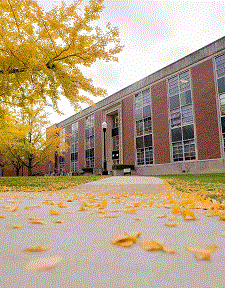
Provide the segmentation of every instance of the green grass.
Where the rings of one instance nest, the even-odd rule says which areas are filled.
[[[211,197],[209,198],[215,199],[221,202],[225,199],[225,174],[185,174],[187,175],[181,174],[183,175],[161,175],[158,177],[165,179],[171,186],[180,191],[184,192],[197,193],[201,195],[206,195],[206,197]]]
[[[108,177],[110,176],[101,176],[91,175],[85,176],[49,176],[45,177],[45,176],[19,177],[0,177],[0,192],[9,191],[27,191],[31,192],[38,191],[56,191],[69,188],[74,187],[74,186],[104,178]]]

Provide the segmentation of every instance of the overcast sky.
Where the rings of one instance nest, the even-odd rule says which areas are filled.
[[[186,2],[182,1],[164,1],[124,0],[104,0],[105,9],[101,15],[101,24],[110,22],[115,26],[119,27],[121,42],[125,47],[122,52],[118,55],[119,63],[114,62],[108,63],[101,62],[94,65],[85,72],[89,77],[92,77],[95,85],[107,89],[108,96],[170,64],[225,35],[225,1],[190,1]],[[67,101],[63,100],[60,106],[65,114],[63,117],[53,113],[50,119],[54,123],[58,123],[76,113]],[[38,0],[39,3],[43,5],[45,9],[51,8],[51,5],[58,5],[62,2],[59,0]],[[103,98],[92,98],[96,103]],[[71,3],[73,0],[63,0],[67,3]]]

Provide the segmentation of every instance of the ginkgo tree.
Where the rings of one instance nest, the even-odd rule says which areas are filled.
[[[35,0],[0,0],[0,110],[4,111],[4,105],[24,107],[29,103],[33,103],[41,100],[46,105],[53,107],[54,110],[59,112],[58,102],[61,96],[65,96],[76,110],[80,108],[80,104],[83,102],[93,105],[89,97],[84,95],[102,96],[106,95],[106,90],[95,86],[92,80],[85,76],[81,70],[82,66],[89,67],[98,60],[111,61],[119,61],[115,55],[122,51],[123,46],[120,44],[119,31],[108,22],[103,29],[97,23],[104,8],[103,4],[104,0],[90,0],[88,5],[82,8],[82,0],[78,0],[70,5],[63,3],[46,12]]]
[[[43,109],[43,104],[36,104],[38,103],[11,111],[12,116],[7,120],[9,121],[0,131],[0,152],[6,163],[10,164],[17,169],[17,173],[21,166],[27,167],[28,171],[28,176],[32,176],[32,169],[40,163],[46,163],[47,160],[54,161],[55,153],[62,155],[69,148],[65,140],[69,135],[59,133],[62,129],[53,125],[45,129],[50,123],[48,119],[48,114]]]

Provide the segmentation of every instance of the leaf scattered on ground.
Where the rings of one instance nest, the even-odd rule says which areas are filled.
[[[30,260],[27,264],[24,269],[29,272],[37,272],[39,271],[51,269],[57,266],[62,262],[63,258],[58,256],[54,256],[56,257],[40,258],[35,258]]]

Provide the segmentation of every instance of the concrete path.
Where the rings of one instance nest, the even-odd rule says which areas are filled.
[[[152,200],[157,204],[157,195],[165,190],[165,186],[160,179],[153,177],[123,176],[125,177],[113,177],[78,186],[68,191],[51,193],[0,193],[0,214],[6,217],[0,219],[0,288],[77,288],[133,288],[159,287],[164,288],[184,288],[188,287],[221,288],[225,287],[225,238],[220,235],[225,229],[225,224],[216,217],[204,217],[201,210],[193,210],[198,220],[192,221],[184,221],[181,215],[177,216],[177,227],[168,227],[164,225],[172,214],[171,209],[160,207],[151,207],[147,204]],[[140,240],[157,239],[163,240],[168,247],[176,250],[175,254],[167,254],[161,251],[149,252],[141,249],[138,243],[128,248],[111,245],[111,238],[121,232],[141,231]],[[48,258],[57,256],[63,259],[58,266],[48,270],[33,272],[29,272],[25,270],[31,258]],[[199,246],[218,245],[217,249],[212,255],[211,261],[197,261],[192,254],[185,250],[186,245]],[[107,213],[98,213],[96,209],[87,207],[88,211],[79,211],[83,202],[90,203],[91,195],[96,195],[94,205],[108,198]],[[22,250],[36,244],[41,244],[51,249],[47,251],[39,252],[23,252]],[[135,203],[140,203],[135,214],[123,213],[124,208]],[[48,224],[44,225],[30,223],[29,218],[39,218]],[[55,216],[48,213],[50,209],[61,213]],[[68,206],[64,208],[58,207],[58,202],[62,202]],[[18,205],[18,209],[10,213],[10,207]],[[156,214],[168,216],[163,218],[157,218]],[[55,223],[56,218],[65,223]],[[107,215],[115,215],[115,218],[108,218]],[[12,228],[14,224],[23,228]],[[24,208],[33,206],[33,210]],[[135,220],[138,216],[142,220]]]

